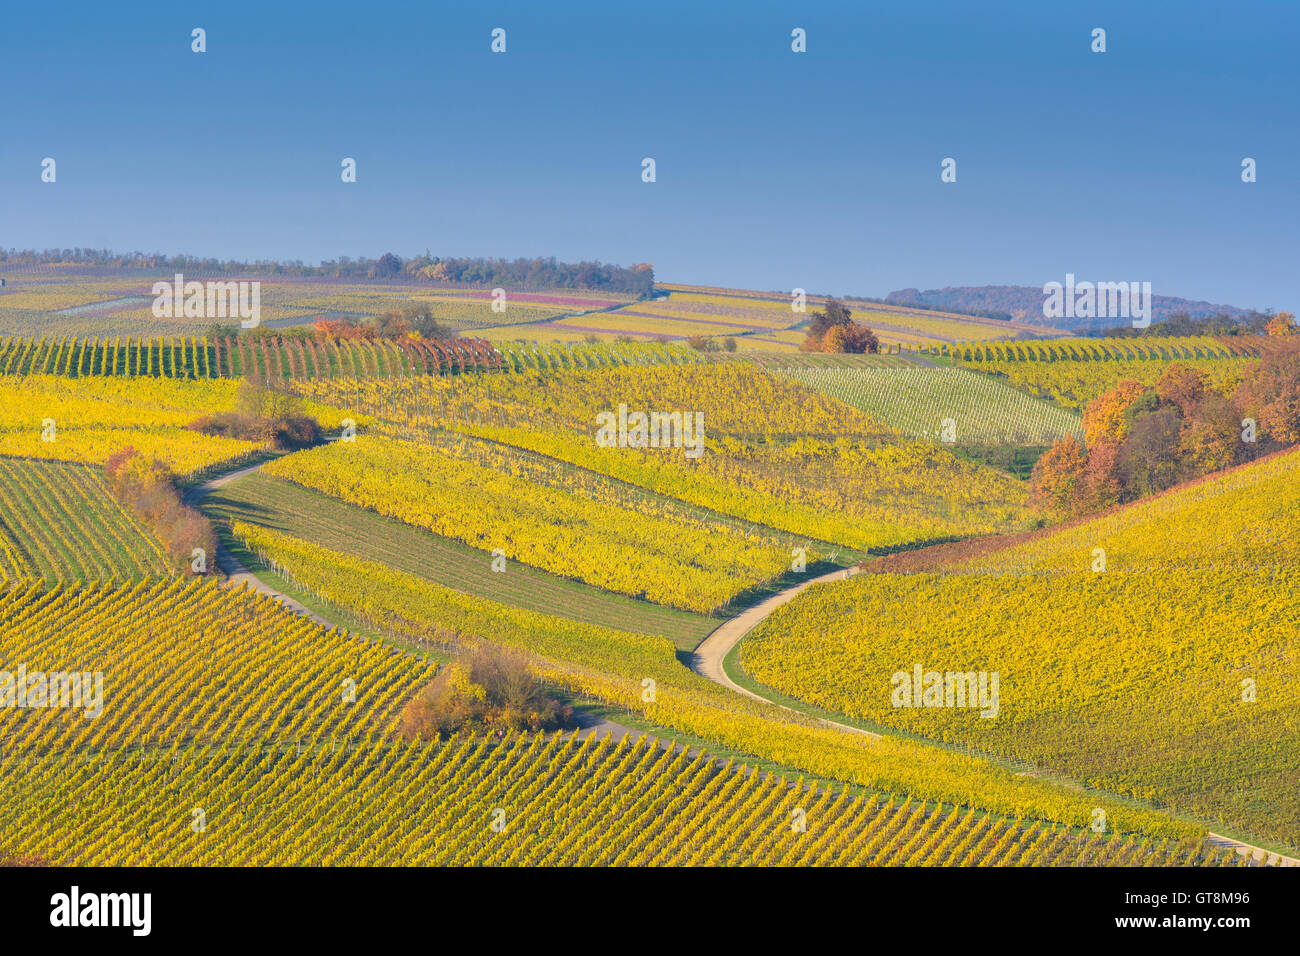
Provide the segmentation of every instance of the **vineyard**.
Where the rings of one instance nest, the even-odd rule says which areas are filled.
[[[219,466],[242,461],[265,451],[268,443],[205,433],[186,427],[205,415],[233,410],[238,398],[238,383],[229,380],[199,381],[144,378],[112,378],[71,379],[59,376],[36,375],[0,379],[0,455],[98,465],[127,446],[163,462],[173,473],[186,478]],[[325,428],[338,429],[343,415],[326,407],[303,402],[304,412],[314,415]]]
[[[788,369],[784,374],[856,408],[907,435],[918,438],[960,444],[981,443],[1019,445],[1050,445],[1068,432],[1082,437],[1081,419],[1073,413],[1034,398],[990,378],[957,368],[833,369]],[[945,433],[945,421],[951,422],[951,432]]]
[[[498,743],[464,738],[440,746],[421,743],[273,747],[256,740],[235,748],[185,746],[168,750],[122,751],[89,763],[53,758],[5,762],[0,778],[11,797],[0,808],[6,849],[81,865],[360,866],[884,866],[1223,865],[1233,861],[1193,840],[1136,841],[1103,837],[1043,824],[1001,820],[970,810],[806,788],[786,780],[648,742],[523,734]]]
[[[472,641],[483,638],[530,655],[535,671],[549,681],[639,716],[656,726],[691,735],[711,749],[724,748],[777,762],[805,774],[896,794],[981,808],[1001,814],[1075,826],[1088,825],[1095,807],[1104,807],[1114,832],[1181,838],[1198,835],[1198,827],[1089,791],[1085,793],[1021,775],[978,758],[901,738],[872,739],[827,728],[792,711],[738,696],[681,665],[670,641],[551,617],[456,592],[410,574],[400,572],[270,530],[236,523],[234,533],[264,562],[330,604],[346,608],[381,631],[402,635],[414,642]],[[652,700],[645,696],[646,679],[654,681]]]
[[[0,664],[33,673],[100,675],[102,713],[50,705],[0,707],[0,768],[11,797],[0,803],[0,853],[109,864],[1213,865],[1236,862],[1203,842],[1209,820],[1282,846],[1296,844],[1297,689],[1293,647],[1298,457],[1280,455],[1096,519],[1044,531],[1023,482],[954,455],[928,424],[941,411],[963,442],[1044,442],[1079,427],[1077,416],[987,376],[914,353],[870,356],[704,354],[673,344],[333,339],[264,335],[0,341]],[[486,644],[520,655],[539,681],[569,701],[678,739],[677,748],[568,734],[403,741],[397,733],[403,707],[437,675],[437,660]],[[324,627],[248,590],[169,571],[158,545],[107,495],[100,465],[127,446],[160,459],[186,484],[257,459],[262,469],[208,491],[200,503],[239,561],[324,614],[376,638]],[[800,712],[738,695],[686,666],[718,621],[814,571],[980,534],[1007,534],[1011,543],[921,574],[872,574],[811,590],[767,619],[742,645],[743,666],[768,687],[898,734],[849,734]],[[1002,673],[1000,715],[890,707],[889,675],[913,663]],[[702,418],[698,439],[644,448],[597,442],[597,416],[622,407]],[[313,419],[328,440],[287,454],[211,425],[250,414],[249,398]],[[1171,359],[1001,361],[1007,368],[1164,368]],[[701,296],[662,308],[673,321],[722,316],[730,305]],[[1254,357],[1213,355],[1188,361],[1241,368]],[[1106,574],[1088,569],[1094,547],[1108,551]]]
[[[43,578],[47,583],[127,580],[167,574],[167,564],[158,546],[147,537],[110,496],[97,472],[81,465],[0,457],[0,585],[28,578]]]
[[[750,535],[773,530],[790,536],[786,547],[818,541],[860,549],[885,548],[926,539],[1019,528],[1029,520],[1024,485],[986,468],[966,463],[932,443],[903,439],[881,423],[807,387],[742,363],[702,363],[499,376],[429,377],[390,382],[340,380],[304,383],[295,390],[317,403],[352,409],[372,419],[374,432],[415,442],[447,444],[442,436],[449,430],[478,438],[534,464],[535,481],[599,486],[602,496],[645,498],[636,489],[654,494],[648,507],[668,507],[670,500],[751,523]],[[620,407],[688,411],[703,415],[704,439],[699,458],[688,458],[684,448],[646,449],[598,446],[595,415]]]
[[[270,599],[191,580],[162,579],[115,587],[101,585],[47,590],[35,583],[0,592],[0,660],[25,664],[30,672],[102,672],[103,714],[89,720],[80,709],[0,707],[0,743],[8,760],[58,752],[97,753],[129,746],[164,745],[168,747],[269,736],[285,739],[385,735],[393,730],[402,702],[434,674],[434,665],[296,617]],[[348,681],[355,685],[355,701],[348,700]]]
[[[260,282],[260,319],[265,327],[276,328],[309,324],[321,318],[363,320],[413,306],[427,311],[437,322],[457,331],[474,331],[504,323],[537,323],[585,312],[619,307],[632,302],[633,296],[624,293],[568,289],[549,291],[507,291],[504,299],[496,299],[491,288],[433,286],[420,282],[394,283],[351,282],[319,278],[251,275],[237,278]],[[191,335],[211,324],[209,319],[193,317],[160,318],[153,313],[155,281],[171,282],[175,275],[122,270],[106,277],[71,274],[8,273],[6,287],[0,287],[0,334],[37,335],[53,332],[63,335]]]
[[[1187,337],[1115,338],[1070,338],[1046,340],[1033,340],[941,347],[934,351],[967,363],[1010,362],[1098,362],[1171,361],[1197,359],[1258,358],[1269,345],[1267,338],[1253,336],[1191,336]]]
[[[419,576],[461,592],[486,597],[510,606],[600,625],[667,637],[684,650],[693,649],[717,624],[716,618],[688,613],[615,594],[542,572],[516,561],[500,572],[493,570],[493,555],[319,493],[260,472],[243,477],[209,496],[202,505],[209,515],[225,524],[236,521],[281,531],[323,546]]]
[[[780,691],[860,719],[1035,763],[1101,788],[1224,823],[1292,847],[1300,843],[1300,795],[1293,783],[1299,758],[1300,666],[1297,662],[1295,594],[1300,586],[1294,516],[1300,506],[1299,455],[1293,451],[953,567],[947,574],[865,574],[842,586],[817,588],[773,614],[743,644],[743,666],[755,679]],[[892,675],[911,672],[917,663],[939,672],[995,672],[1001,674],[1000,705],[993,720],[968,707],[896,707]]]
[[[773,535],[767,540],[749,540],[726,525],[665,502],[625,502],[614,492],[597,498],[593,482],[579,492],[567,483],[543,484],[546,470],[533,469],[529,460],[504,449],[478,445],[479,461],[471,460],[468,442],[448,450],[365,434],[357,439],[298,453],[268,465],[268,473],[512,560],[601,588],[685,610],[707,613],[719,611],[741,592],[778,577],[789,564],[789,549]]]
[[[1206,359],[1087,362],[1061,361],[1047,363],[1031,362],[987,362],[969,364],[970,368],[1002,377],[1018,389],[1081,412],[1088,403],[1113,387],[1121,380],[1130,379],[1145,385],[1153,385],[1176,363],[1202,371],[1209,377],[1212,387],[1223,393],[1230,393],[1258,360],[1246,358],[1215,358]]]
[[[732,353],[712,353],[715,359],[721,361],[733,360],[749,362],[767,370],[778,372],[789,370],[831,369],[922,368],[932,367],[933,363],[924,357],[914,353],[882,354],[838,354],[834,353],[800,352],[796,353],[746,353],[739,355]]]
[[[697,353],[679,346],[627,344],[536,345],[522,342],[493,345],[481,339],[336,339],[315,337],[222,336],[212,340],[184,336],[140,338],[118,337],[113,342],[73,338],[0,338],[0,375],[45,375],[81,378],[108,377],[156,377],[176,379],[209,379],[251,377],[280,380],[335,378],[393,378],[497,370],[511,371],[590,368],[698,361]]]
[[[1266,338],[1249,336],[1227,337],[1192,337],[1112,338],[1061,339],[1041,342],[1019,342],[951,349],[948,354],[968,368],[996,376],[1022,391],[1049,400],[1066,408],[1081,411],[1088,403],[1126,378],[1151,386],[1175,363],[1198,369],[1208,375],[1213,387],[1224,393],[1230,392],[1269,346]]]

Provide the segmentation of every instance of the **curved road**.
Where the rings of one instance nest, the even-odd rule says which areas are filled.
[[[716,629],[696,648],[691,663],[692,670],[733,691],[765,703],[774,704],[788,710],[794,709],[763,697],[735,683],[725,671],[723,664],[725,657],[744,636],[779,607],[787,603],[810,585],[846,579],[859,571],[856,566],[822,575],[780,592],[726,621]],[[820,723],[848,732],[878,738],[882,735],[821,718]]]

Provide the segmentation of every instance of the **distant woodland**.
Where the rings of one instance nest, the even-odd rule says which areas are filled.
[[[321,277],[350,280],[379,279],[523,289],[558,289],[595,290],[646,296],[654,290],[654,270],[648,263],[625,267],[595,262],[563,263],[554,258],[504,259],[453,257],[442,258],[430,254],[404,259],[390,252],[375,259],[342,257],[313,266],[297,261],[260,260],[251,262],[187,256],[75,248],[43,250],[0,250],[0,266],[10,267],[67,265],[111,269],[200,274],[248,274],[294,277]]]

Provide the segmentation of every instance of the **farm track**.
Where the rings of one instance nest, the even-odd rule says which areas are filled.
[[[701,643],[692,656],[690,666],[694,671],[734,692],[790,711],[794,709],[740,687],[726,674],[723,664],[725,657],[745,635],[778,608],[789,602],[810,585],[845,580],[860,571],[857,566],[825,574],[780,592],[724,622]],[[245,585],[276,600],[295,613],[304,615],[328,629],[336,626],[291,597],[265,584],[223,547],[218,545],[217,563],[230,585]],[[577,735],[613,736],[616,741],[628,737],[648,737],[667,749],[678,747],[674,742],[575,708],[578,726]],[[1285,867],[1300,866],[1300,860],[1214,832],[1207,832],[1207,843],[1230,849],[1261,863]],[[188,503],[194,503],[211,492],[261,468],[267,462],[261,461],[215,477],[190,489],[186,497]],[[849,733],[879,738],[883,735],[820,718],[821,724]],[[715,763],[725,763],[721,757]]]

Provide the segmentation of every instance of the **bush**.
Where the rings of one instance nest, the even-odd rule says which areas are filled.
[[[255,442],[268,442],[282,450],[295,450],[319,444],[321,439],[321,429],[317,421],[300,413],[300,401],[295,397],[268,389],[255,379],[244,379],[239,385],[235,410],[204,416],[189,423],[186,427],[204,434],[221,436]]]
[[[155,535],[177,570],[190,569],[193,549],[200,547],[208,557],[208,569],[212,569],[217,547],[216,537],[209,520],[199,512],[184,505],[176,488],[173,476],[162,462],[142,456],[131,445],[107,458],[104,468],[107,486],[121,505]]]
[[[498,650],[481,647],[442,668],[436,678],[407,705],[402,714],[401,731],[406,739],[446,737],[461,731],[546,731],[569,727],[573,722],[572,708],[550,697],[520,657]]]

